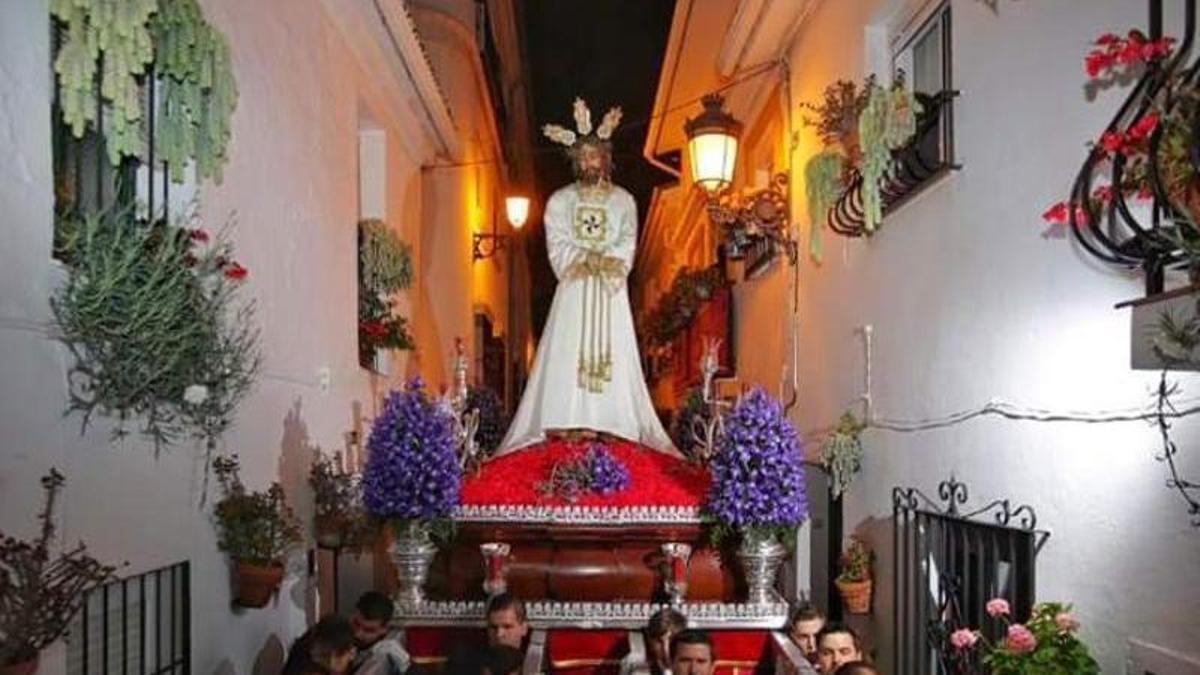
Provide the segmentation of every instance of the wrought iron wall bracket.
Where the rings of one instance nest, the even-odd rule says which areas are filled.
[[[788,197],[789,177],[787,173],[782,172],[774,175],[765,188],[739,193],[729,190],[709,196],[706,207],[710,220],[721,229],[722,242],[731,258],[739,258],[738,252],[743,252],[759,241],[769,241],[774,250],[782,250],[787,256],[790,265],[795,265],[798,257],[798,245],[791,232],[790,214]]]
[[[472,242],[472,262],[489,258],[493,256],[506,248],[509,243],[509,236],[492,233],[478,233],[473,235]]]
[[[1165,177],[1161,174],[1164,124],[1160,123],[1150,137],[1146,155],[1146,182],[1151,200],[1141,219],[1133,214],[1124,194],[1127,160],[1119,151],[1110,159],[1103,147],[1095,146],[1089,151],[1071,189],[1068,213],[1069,228],[1075,239],[1087,253],[1107,264],[1132,269],[1140,269],[1144,276],[1147,296],[1163,292],[1165,270],[1189,266],[1195,257],[1182,247],[1181,233],[1191,229],[1178,227],[1185,218],[1172,203]],[[1200,59],[1192,59],[1196,30],[1196,0],[1185,2],[1184,36],[1173,57],[1149,62],[1145,71],[1106,128],[1105,132],[1123,133],[1150,112],[1165,119],[1178,112],[1183,98],[1177,88],[1196,88],[1200,70]],[[1162,0],[1148,0],[1149,39],[1153,41],[1163,37]],[[1112,188],[1107,203],[1093,197],[1093,182],[1105,173]],[[1193,163],[1200,168],[1200,135],[1194,132],[1189,140],[1189,152]],[[1200,130],[1199,113],[1191,122],[1193,129]]]

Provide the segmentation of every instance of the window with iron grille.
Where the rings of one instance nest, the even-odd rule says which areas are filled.
[[[915,488],[893,489],[893,605],[895,633],[893,647],[894,672],[924,674],[957,672],[945,657],[951,652],[947,637],[955,629],[962,627],[980,628],[990,641],[999,637],[1005,626],[986,612],[986,603],[993,598],[1007,599],[1014,616],[1027,617],[1036,600],[1036,556],[1050,534],[1036,528],[1036,513],[1026,504],[1014,508],[1008,500],[995,500],[980,508],[964,511],[968,498],[968,486],[952,478],[939,484],[937,502]]]
[[[952,64],[951,51],[951,7],[947,0],[914,15],[914,29],[900,32],[893,41],[891,70],[893,78],[903,78],[921,105],[921,111],[918,115],[917,133],[913,143],[901,153],[911,153],[908,163],[927,175],[920,185],[908,191],[905,197],[911,198],[947,171],[954,168],[954,145]]]
[[[97,75],[95,90],[96,122],[89,125],[78,139],[64,121],[58,98],[58,86],[53,86],[54,96],[51,108],[51,133],[56,215],[84,211],[94,212],[109,209],[134,208],[139,219],[146,222],[165,219],[170,215],[179,213],[194,193],[194,180],[172,184],[160,153],[156,153],[155,103],[160,87],[151,63],[139,81],[145,136],[145,153],[143,157],[126,157],[115,167],[107,156],[104,133],[106,109],[102,101]],[[50,28],[52,48],[56,54],[61,42],[60,28],[52,19]]]
[[[187,560],[179,563],[110,583],[89,592],[78,615],[74,619],[67,637],[67,675],[84,675],[117,673],[146,675],[173,674],[188,675],[191,666],[190,565]]]

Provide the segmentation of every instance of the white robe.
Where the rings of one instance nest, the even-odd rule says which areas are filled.
[[[615,185],[606,196],[591,202],[583,200],[575,184],[557,190],[547,202],[544,213],[548,258],[559,281],[520,405],[497,455],[545,440],[547,429],[586,429],[602,431],[672,454],[677,454],[653,407],[642,370],[625,279],[632,267],[637,239],[637,210],[632,194]],[[597,393],[581,385],[579,369],[581,351],[588,355],[596,352],[585,342],[596,333],[603,346],[611,346],[611,372]],[[590,250],[623,261],[623,275],[606,281],[604,291],[596,293],[597,280],[573,277],[566,272]],[[594,325],[604,326],[598,331],[584,331],[585,307],[596,307],[597,297],[602,310]]]

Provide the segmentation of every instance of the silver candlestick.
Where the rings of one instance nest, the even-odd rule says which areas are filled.
[[[715,453],[717,440],[724,433],[723,421],[724,409],[730,405],[718,398],[715,389],[715,376],[719,369],[719,350],[721,342],[720,338],[707,338],[704,352],[700,361],[700,366],[703,377],[702,394],[703,402],[707,410],[707,415],[693,419],[691,431],[694,443],[691,453],[693,461],[707,465]]]
[[[476,434],[479,424],[479,410],[469,410],[468,362],[462,338],[456,338],[453,368],[454,382],[449,399],[449,407],[455,421],[454,433],[460,465],[464,470],[472,470],[481,460]]]

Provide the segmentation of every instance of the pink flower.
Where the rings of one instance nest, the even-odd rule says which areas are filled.
[[[1008,650],[1014,653],[1028,653],[1033,651],[1037,646],[1037,639],[1030,630],[1021,624],[1013,624],[1008,627],[1005,641],[1005,645]]]
[[[953,632],[950,637],[950,642],[955,649],[962,650],[970,649],[975,645],[979,638],[978,634],[966,628],[962,628]]]
[[[1065,632],[1072,632],[1080,626],[1079,622],[1070,612],[1063,612],[1055,615],[1055,622],[1060,631]]]
[[[1092,200],[1107,204],[1113,197],[1113,190],[1111,186],[1103,185],[1095,188],[1092,193]]]
[[[1008,601],[1002,598],[993,598],[986,603],[985,608],[988,614],[993,617],[1006,616],[1010,614],[1010,607]]]

